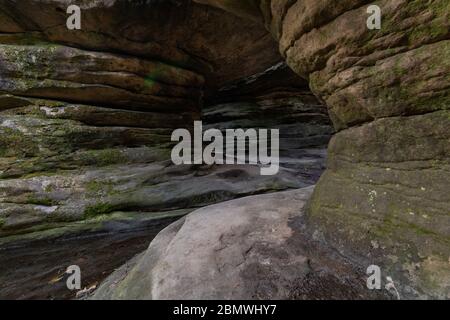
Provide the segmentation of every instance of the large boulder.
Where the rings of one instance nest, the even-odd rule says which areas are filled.
[[[93,295],[92,299],[360,299],[390,297],[389,293],[374,292],[367,289],[364,270],[343,259],[321,242],[308,237],[303,227],[303,209],[314,188],[312,187],[302,189],[260,196],[248,197],[203,208],[196,211],[170,226],[158,235],[144,254],[138,256],[111,275]]]

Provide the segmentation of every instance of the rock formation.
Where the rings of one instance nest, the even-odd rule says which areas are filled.
[[[195,188],[186,194],[180,183],[173,184],[168,177],[189,178],[193,172],[189,168],[168,168],[170,136],[174,129],[189,126],[200,117],[203,96],[227,84],[257,73],[277,63],[280,58],[269,35],[253,24],[214,9],[192,4],[188,1],[157,1],[151,4],[122,1],[106,1],[83,9],[83,29],[79,32],[69,32],[65,26],[65,4],[58,1],[2,1],[0,13],[11,20],[2,19],[1,30],[0,71],[2,75],[0,86],[2,178],[2,230],[24,228],[48,221],[54,222],[80,220],[87,216],[119,210],[135,211],[177,207],[176,201],[188,205],[189,199],[223,190],[223,186],[212,186],[210,192]],[[222,36],[238,34],[235,26],[242,23],[250,31],[226,42],[218,41]],[[221,23],[220,34],[211,32],[213,23]],[[256,187],[237,191],[247,194],[255,191]],[[236,67],[238,61],[245,64],[245,69]],[[125,10],[130,14],[128,18],[120,14]]]
[[[337,258],[332,250],[325,249],[319,242],[304,236],[303,209],[314,188],[308,188],[250,197],[218,204],[200,209],[168,227],[156,237],[145,254],[138,256],[120,269],[104,282],[94,295],[93,299],[262,299],[366,299],[391,298],[366,289],[364,280],[365,271],[354,269],[353,264],[342,258]],[[195,230],[204,230],[200,234]]]
[[[325,148],[333,132],[325,107],[308,91],[307,84],[284,65],[271,36],[258,23],[240,18],[221,10],[184,1],[154,1],[150,2],[122,1],[100,1],[82,6],[82,30],[69,32],[66,27],[66,3],[59,1],[0,1],[0,245],[3,253],[0,262],[10,269],[0,275],[0,297],[57,298],[64,288],[48,285],[34,293],[32,283],[39,281],[52,284],[53,279],[61,279],[65,263],[70,264],[71,249],[84,257],[88,249],[78,248],[87,236],[98,240],[98,247],[88,245],[90,266],[82,264],[92,282],[98,281],[99,275],[119,266],[131,256],[143,250],[158,229],[199,207],[243,196],[303,187],[316,183],[324,168]],[[223,129],[241,127],[284,128],[281,140],[282,171],[272,177],[261,177],[257,166],[172,166],[170,160],[171,134],[174,129],[190,127],[195,119],[202,119],[206,125]],[[122,256],[104,261],[102,250],[122,245],[126,240],[133,251],[117,250]],[[50,255],[46,262],[25,251],[35,247],[35,256],[52,251],[56,245],[67,251],[67,256]],[[33,272],[16,267],[10,262],[12,257],[35,264]],[[131,245],[148,229],[148,236],[141,245]],[[105,270],[93,268],[96,257]],[[24,296],[20,288],[31,291]],[[72,247],[66,243],[71,238]]]
[[[280,52],[294,71],[308,79],[313,92],[325,102],[338,133],[333,138],[329,147],[328,168],[319,183],[309,204],[308,219],[341,253],[366,263],[377,262],[404,284],[404,294],[411,297],[430,296],[448,298],[450,293],[450,227],[449,158],[450,152],[449,117],[450,95],[449,28],[450,4],[446,1],[375,1],[382,11],[382,30],[371,31],[366,28],[367,8],[371,1],[245,1],[251,8],[252,15],[261,19],[279,43]],[[200,1],[218,6],[237,14],[249,14],[239,1]]]
[[[394,279],[403,298],[450,298],[450,117],[449,2],[440,0],[429,1],[387,0],[374,1],[382,10],[382,29],[369,31],[366,26],[368,1],[362,0],[279,0],[233,0],[109,1],[83,2],[83,29],[75,32],[65,29],[66,1],[0,0],[0,235],[15,241],[74,222],[87,220],[120,211],[135,215],[179,216],[198,207],[246,195],[304,187],[315,182],[322,169],[324,154],[321,149],[331,135],[324,104],[337,132],[329,144],[327,168],[303,211],[304,198],[277,223],[286,227],[288,217],[301,217],[302,225],[290,225],[291,232],[302,232],[302,240],[325,251],[321,266],[327,270],[349,262],[348,270],[363,270],[373,263]],[[253,167],[172,167],[168,158],[171,131],[202,117],[209,125],[223,129],[236,126],[274,126],[282,129],[283,171],[273,178],[260,177]],[[165,246],[164,241],[195,225],[187,223],[200,215],[198,211],[161,234],[133,270],[148,272],[148,280],[160,275],[143,267],[173,258],[173,252],[152,261],[144,257]],[[280,289],[258,291],[246,286],[236,296],[271,297],[315,298],[314,292],[296,294]],[[107,295],[126,297],[154,297],[153,292],[135,292],[121,285],[121,291]],[[366,298],[358,288],[350,278],[351,297]],[[289,251],[287,260],[312,256],[302,251]],[[251,199],[231,204],[232,208],[254,205]],[[314,283],[331,284],[327,272]],[[201,215],[228,207],[202,208]],[[307,280],[301,269],[297,277],[299,286]],[[261,197],[276,202],[287,194]],[[239,279],[238,268],[227,273]],[[217,297],[231,297],[225,288]],[[284,67],[283,60],[302,80]],[[284,274],[280,271],[275,263],[273,273]]]

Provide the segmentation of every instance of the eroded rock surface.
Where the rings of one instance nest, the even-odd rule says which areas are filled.
[[[294,71],[308,81],[313,93],[325,104],[338,132],[330,142],[328,168],[312,195],[305,218],[308,232],[318,235],[342,255],[364,267],[375,263],[398,282],[402,298],[450,298],[450,292],[450,189],[449,44],[449,1],[368,0],[318,1],[223,0],[179,1],[96,1],[94,5],[83,2],[85,12],[83,32],[68,32],[65,27],[65,1],[19,1],[5,0],[0,2],[0,152],[1,195],[0,228],[3,235],[29,231],[49,223],[66,223],[123,209],[142,211],[171,209],[226,200],[236,196],[304,186],[304,171],[313,170],[324,159],[318,150],[309,151],[308,140],[322,145],[331,131],[323,126],[323,108],[308,114],[318,102],[305,103],[302,95],[277,91],[262,97],[260,89],[268,87],[252,82],[284,59]],[[171,168],[167,163],[169,133],[180,125],[201,117],[204,99],[207,103],[203,113],[213,124],[226,125],[227,121],[254,124],[259,122],[261,113],[275,114],[280,104],[296,114],[293,128],[282,116],[276,125],[291,130],[282,143],[290,146],[281,175],[268,180],[253,179],[252,167],[216,173],[214,168]],[[382,8],[383,21],[381,30],[368,30],[366,26],[368,4],[377,4]],[[301,166],[300,154],[314,155],[312,165]],[[222,100],[231,91],[242,99]],[[205,192],[190,188],[191,184],[198,187],[208,185]],[[264,26],[279,45],[280,57],[270,36]],[[300,127],[297,121],[303,117],[307,119]]]
[[[145,248],[159,228],[199,207],[244,196],[304,187],[316,183],[324,168],[326,146],[333,132],[325,108],[307,89],[307,83],[284,66],[275,41],[259,22],[238,17],[221,10],[184,0],[162,1],[81,1],[83,30],[71,31],[66,29],[67,1],[0,1],[0,248],[7,271],[1,274],[0,298],[60,298],[70,296],[63,288],[64,263],[70,263],[70,247],[89,239],[100,244],[73,249],[90,285],[124,262],[124,258],[110,259],[101,250],[130,242],[130,251],[123,255],[129,257]],[[283,130],[280,173],[274,177],[260,176],[259,166],[173,166],[170,160],[171,134],[174,129],[191,127],[194,120],[203,119],[206,126],[223,129],[241,127],[279,128]],[[34,266],[14,268],[12,262],[21,260]],[[100,269],[92,268],[97,260]],[[34,253],[25,253],[28,246]],[[147,230],[148,238],[142,236]]]
[[[137,257],[110,276],[94,294],[93,299],[306,299],[349,299],[390,298],[389,292],[383,296],[367,289],[365,273],[328,248],[321,241],[309,239],[303,224],[303,209],[313,190],[312,187],[297,190],[244,198],[199,209],[167,228],[157,236],[145,253]]]
[[[330,144],[328,169],[318,184],[308,210],[308,221],[319,230],[344,254],[369,263],[377,263],[405,283],[404,292],[412,297],[450,297],[450,222],[449,173],[450,139],[448,134],[450,101],[449,28],[450,3],[446,1],[371,1],[359,0],[337,1],[249,1],[244,2],[251,7],[251,16],[260,18],[279,42],[280,51],[292,69],[309,80],[312,91],[326,103],[331,117],[338,131]],[[367,8],[370,3],[380,6],[382,14],[382,29],[371,31],[366,28]],[[201,1],[238,14],[243,14],[241,1]],[[367,255],[375,244],[379,254],[375,257]]]
[[[292,178],[259,179],[241,189],[220,178],[221,172],[198,179],[200,186],[208,179],[206,190],[188,188],[184,181],[196,176],[198,170],[190,167],[174,168],[170,166],[171,132],[177,128],[188,128],[200,117],[203,96],[207,96],[219,88],[266,70],[280,61],[274,41],[260,25],[210,7],[194,4],[190,1],[154,1],[150,2],[112,1],[81,2],[83,27],[78,33],[66,29],[66,1],[1,1],[0,6],[1,19],[0,26],[0,141],[1,235],[29,232],[48,224],[81,220],[119,210],[146,212],[201,205],[245,194],[299,185]],[[242,174],[253,176],[257,171],[244,168]],[[197,175],[205,176],[212,171],[207,168]],[[242,34],[236,31],[243,27],[248,31]]]

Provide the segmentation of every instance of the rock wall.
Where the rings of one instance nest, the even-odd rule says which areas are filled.
[[[291,68],[309,81],[312,91],[325,102],[338,133],[333,137],[329,149],[328,169],[320,181],[309,204],[309,219],[311,224],[345,255],[352,256],[362,264],[377,263],[404,284],[402,291],[406,296],[415,297],[431,296],[444,298],[449,296],[450,221],[449,166],[450,144],[449,128],[450,64],[449,17],[450,9],[448,1],[365,1],[361,0],[331,1],[263,1],[252,7],[252,16],[262,17],[266,26],[279,43],[280,51]],[[371,31],[366,28],[367,8],[370,3],[380,6],[382,13],[382,29]],[[241,1],[200,1],[221,7],[237,14],[243,14]]]
[[[83,219],[119,210],[156,211],[199,206],[241,195],[300,186],[297,174],[285,170],[273,180],[248,179],[253,183],[239,185],[252,169],[218,173],[213,169],[174,168],[167,164],[168,136],[172,129],[201,116],[203,100],[208,102],[203,114],[214,125],[226,123],[228,118],[251,124],[258,123],[260,111],[278,115],[279,105],[296,114],[295,121],[305,117],[315,125],[293,126],[292,135],[283,137],[286,146],[297,135],[286,162],[302,153],[309,141],[322,145],[331,131],[323,126],[324,112],[319,108],[309,115],[311,103],[304,103],[302,94],[273,93],[248,100],[249,92],[259,87],[248,80],[257,77],[284,59],[293,71],[308,81],[312,91],[325,105],[337,131],[330,144],[327,170],[320,180],[308,204],[306,232],[318,237],[363,268],[375,263],[401,284],[402,297],[420,298],[429,297],[446,298],[450,297],[450,209],[449,58],[449,1],[367,0],[318,1],[266,0],[201,0],[202,5],[186,1],[96,1],[94,5],[81,1],[85,13],[82,32],[68,32],[65,26],[65,3],[60,1],[2,0],[0,4],[0,175],[0,226],[2,235],[30,232],[45,225]],[[382,10],[383,20],[381,30],[370,31],[366,26],[368,4],[378,4]],[[221,98],[233,90],[242,100],[225,101]],[[264,25],[279,45],[280,57]],[[290,123],[281,116],[278,125],[288,128]],[[243,81],[251,86],[234,88]],[[204,5],[213,5],[228,13]],[[218,120],[214,114],[226,115]]]
[[[132,211],[149,211],[178,208],[180,202],[190,202],[189,198],[203,197],[210,193],[198,190],[196,194],[187,195],[180,183],[171,187],[171,177],[190,178],[190,167],[181,169],[168,167],[171,134],[174,129],[192,126],[194,119],[199,119],[204,94],[241,77],[249,76],[270,66],[280,59],[269,35],[260,27],[215,9],[193,4],[189,1],[156,1],[152,2],[100,1],[93,5],[82,3],[82,30],[73,32],[66,28],[66,3],[59,1],[0,1],[0,145],[1,167],[0,222],[2,235],[34,230],[37,225],[78,220],[119,210]],[[243,23],[249,31],[223,44],[211,31],[212,22],[221,24],[222,37],[236,33],[236,25]],[[235,69],[236,60],[244,58],[246,68]]]
[[[186,0],[160,1],[79,1],[82,8],[82,30],[69,32],[66,27],[66,1],[0,0],[0,248],[3,252],[0,263],[9,269],[0,275],[0,298],[55,298],[68,297],[62,284],[65,263],[70,266],[73,256],[77,256],[88,282],[95,283],[149,243],[157,232],[171,222],[199,207],[244,196],[304,187],[316,183],[325,166],[326,147],[333,132],[326,109],[310,92],[306,82],[281,63],[276,43],[260,23]],[[239,127],[281,128],[281,170],[277,176],[260,176],[260,167],[239,165],[219,166],[173,166],[170,161],[171,135],[174,129],[191,127],[194,120],[200,120],[207,126],[223,129]],[[13,264],[20,260],[33,264],[33,270]],[[116,245],[119,257],[107,257]],[[84,242],[87,238],[95,239],[98,245]],[[128,253],[124,248],[124,242],[130,246]]]
[[[321,246],[318,241],[314,241],[301,231],[304,226],[301,220],[304,214],[303,209],[313,190],[313,187],[250,197],[222,203],[200,209],[168,227],[157,236],[146,252],[136,257],[110,276],[98,289],[92,299],[108,299],[242,299],[387,299],[392,298],[387,294],[367,289],[363,280],[364,271],[356,268],[342,257],[337,257],[332,249]]]

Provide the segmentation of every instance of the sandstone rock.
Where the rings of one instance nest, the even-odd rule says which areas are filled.
[[[141,2],[121,1],[97,1],[92,5],[84,5],[84,30],[70,33],[65,27],[65,2],[24,0],[0,2],[0,173],[2,178],[0,228],[26,228],[56,216],[80,219],[85,209],[94,206],[95,212],[109,212],[118,206],[158,207],[162,202],[206,205],[205,197],[221,200],[254,192],[271,191],[271,180],[249,186],[238,186],[232,177],[253,175],[233,168],[216,176],[212,168],[196,187],[214,180],[206,194],[188,189],[186,181],[166,166],[168,132],[182,122],[200,118],[205,96],[208,108],[204,113],[215,125],[260,124],[259,113],[276,114],[279,104],[295,113],[295,120],[306,119],[306,124],[292,126],[282,117],[276,117],[278,124],[293,133],[284,137],[285,163],[294,163],[295,171],[283,170],[281,189],[302,185],[306,181],[294,177],[302,162],[295,158],[309,153],[309,147],[324,144],[331,131],[324,124],[323,107],[316,109],[291,92],[293,88],[306,89],[300,80],[290,87],[276,76],[277,90],[267,90],[264,81],[253,83],[282,60],[264,26],[279,43],[279,52],[294,71],[308,81],[312,91],[328,108],[328,112],[338,132],[331,142],[328,170],[321,179],[309,203],[306,218],[309,232],[321,235],[341,254],[361,265],[378,264],[402,283],[401,296],[415,298],[448,298],[450,293],[449,197],[449,92],[449,1],[382,0],[377,2],[383,13],[382,30],[372,31],[366,28],[366,8],[372,2],[364,0],[331,1],[203,0],[197,1],[229,12],[182,0]],[[122,182],[110,189],[106,183],[99,194],[87,195],[84,182],[98,179],[97,172],[113,172]],[[61,191],[49,198],[41,191],[49,174],[65,184]],[[149,182],[134,182],[121,173],[148,168]],[[226,95],[233,92],[241,99],[222,101],[220,90]],[[71,197],[77,200],[68,211],[64,202]],[[317,156],[312,167],[320,163],[324,156]],[[153,176],[160,169],[167,177]],[[154,191],[158,199],[147,196]],[[173,192],[175,199],[166,195]]]
[[[279,42],[280,51],[292,69],[309,80],[312,91],[325,102],[338,133],[330,145],[329,168],[318,184],[308,210],[309,223],[322,232],[343,254],[368,262],[375,262],[410,284],[403,289],[412,297],[431,297],[448,298],[450,293],[448,260],[450,255],[450,202],[445,190],[449,190],[448,170],[450,151],[450,141],[446,129],[450,124],[448,115],[450,74],[449,57],[449,25],[450,5],[448,1],[378,1],[382,14],[382,29],[373,31],[366,29],[367,7],[372,2],[363,0],[329,1],[259,1],[259,9],[253,12],[265,18],[265,25]],[[237,10],[237,1],[201,1],[224,8],[232,12]],[[367,253],[372,242],[379,243],[380,251],[376,257]]]
[[[259,23],[240,18],[211,7],[196,4],[189,0],[146,1],[142,2],[123,0],[104,0],[81,4],[82,14],[82,29],[75,32],[67,30],[66,23],[67,2],[56,0],[47,1],[37,0],[26,0],[22,1],[3,1],[0,5],[0,14],[11,19],[2,19],[0,25],[0,43],[9,44],[25,44],[45,47],[57,44],[83,49],[90,52],[109,53],[118,54],[133,61],[137,59],[169,64],[173,67],[192,70],[204,76],[208,85],[212,87],[220,87],[229,82],[258,73],[280,61],[275,42]],[[10,20],[14,21],[13,27]]]
[[[197,107],[203,83],[203,77],[193,72],[158,62],[147,61],[142,59],[111,54],[88,51],[57,45],[19,45],[1,45],[0,54],[2,80],[0,86],[0,90],[19,96],[39,97],[57,100],[74,101],[102,105],[106,105],[143,110],[169,111],[173,108],[178,111],[191,110]]]
[[[286,171],[277,177],[266,179],[256,177],[256,168],[229,167],[225,169],[183,167],[177,168],[169,166],[172,131],[177,128],[188,128],[200,117],[202,98],[229,84],[262,72],[281,60],[273,40],[259,23],[239,18],[220,10],[186,1],[157,1],[142,3],[127,1],[101,1],[82,5],[82,31],[73,32],[66,29],[66,3],[59,1],[3,1],[0,6],[0,69],[0,206],[1,236],[8,236],[51,228],[56,223],[69,223],[82,220],[91,215],[106,215],[118,210],[129,211],[144,211],[199,206],[244,195],[304,186],[313,183]],[[323,150],[311,153],[311,167],[323,168]],[[243,26],[245,33],[238,32]]]
[[[320,299],[381,298],[366,288],[365,278],[359,269],[340,258],[317,241],[307,238],[302,224],[303,208],[313,189],[313,187],[268,195],[250,197],[223,203],[199,209],[167,228],[156,237],[147,251],[117,271],[104,282],[94,294],[93,299],[300,299]]]

